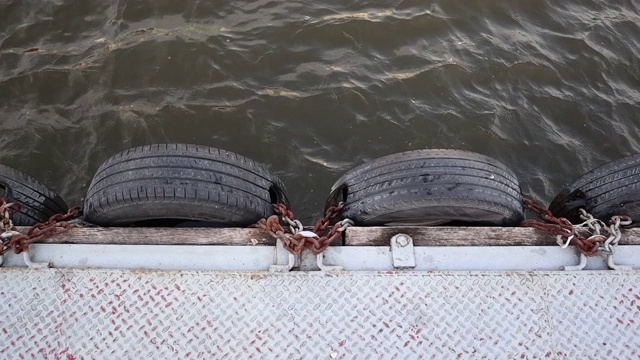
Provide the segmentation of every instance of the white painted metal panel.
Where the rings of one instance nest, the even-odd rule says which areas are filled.
[[[640,357],[640,275],[639,271],[533,272],[298,272],[279,274],[261,272],[165,271],[1,268],[0,276],[0,358],[57,358],[68,359],[91,358],[213,358],[232,359],[270,358],[293,359],[478,358],[498,359],[531,358],[610,358],[631,359]]]

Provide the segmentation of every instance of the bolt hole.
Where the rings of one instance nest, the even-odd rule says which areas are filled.
[[[345,184],[342,189],[342,202],[346,202],[348,197],[348,186]]]
[[[273,184],[273,185],[269,187],[268,191],[270,199],[271,204],[279,204],[277,203],[283,204],[288,207],[290,207],[290,204],[285,192],[278,184]]]
[[[339,202],[346,202],[348,195],[348,188],[346,184],[342,184],[337,187],[331,191],[325,203],[325,211],[331,207],[338,205]]]
[[[273,205],[274,204],[278,203],[278,195],[275,189],[275,186],[271,186],[268,190],[268,192],[270,197],[270,201]]]

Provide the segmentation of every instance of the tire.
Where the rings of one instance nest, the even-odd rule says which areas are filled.
[[[608,163],[584,174],[578,179],[561,191],[551,202],[549,209],[556,217],[564,217],[573,223],[578,223],[582,221],[579,216],[579,209],[582,208],[595,217],[607,222],[613,215],[629,215],[633,221],[632,226],[640,220],[640,153]]]
[[[64,200],[58,195],[40,182],[29,176],[12,168],[0,164],[0,196],[4,197],[10,202],[15,201],[21,204],[21,210],[12,216],[13,224],[19,226],[29,226],[46,221],[53,215],[68,212],[68,207]]]
[[[247,226],[256,222],[260,219],[274,214],[272,203],[282,203],[289,206],[283,183],[262,165],[234,153],[205,146],[178,144],[154,144],[135,148],[116,154],[100,166],[90,185],[84,204],[85,220],[101,226],[117,226],[138,224],[160,219],[167,220],[164,225],[180,220],[204,221],[215,226]]]
[[[431,150],[427,149],[394,154],[377,159],[353,169],[347,173],[335,183],[324,210],[340,201],[344,202],[342,217],[351,219],[359,226],[405,225],[433,225],[446,224],[508,226],[518,226],[524,218],[521,192],[518,181],[515,176],[506,166],[491,158],[475,153],[458,150]]]

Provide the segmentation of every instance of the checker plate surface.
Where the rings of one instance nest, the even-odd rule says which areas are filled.
[[[640,273],[636,271],[619,273],[600,271],[574,273],[552,272],[360,272],[271,274],[262,272],[148,271],[112,270],[52,269],[40,270],[1,268],[0,274],[0,357],[66,359],[95,358],[224,358],[342,359],[469,358],[509,359],[520,358],[638,358],[640,346]]]

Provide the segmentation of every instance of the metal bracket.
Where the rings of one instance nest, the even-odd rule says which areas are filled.
[[[13,235],[22,235],[18,232],[9,230],[10,231],[5,231],[4,233],[0,234],[0,239],[2,239],[3,244],[6,242],[4,241],[9,241]],[[2,267],[4,263],[4,254],[0,254],[0,267]],[[4,245],[2,245],[0,245],[0,251],[4,251],[9,249],[5,249]]]
[[[29,251],[23,251],[23,260],[29,269],[30,268],[51,268],[53,267],[53,263],[49,262],[36,262],[32,261]]]
[[[606,262],[607,266],[610,270],[614,270],[623,271],[633,270],[631,266],[625,265],[615,264],[613,259],[614,253],[614,251],[611,251],[611,253],[606,254]]]
[[[299,255],[293,254],[286,250],[281,240],[277,238],[274,257],[276,264],[269,266],[269,272],[289,272],[293,268],[300,263],[299,259]],[[288,261],[285,265],[278,264],[278,259],[284,256],[287,256]]]
[[[584,269],[586,267],[588,259],[584,254],[580,253],[580,260],[579,264],[575,265],[570,265],[564,266],[563,265],[562,270],[567,271],[580,271]]]
[[[633,270],[631,266],[625,265],[615,264],[613,259],[614,251],[604,254],[603,254],[605,258],[605,262],[607,266],[610,270],[623,271]],[[579,264],[575,265],[563,266],[561,270],[570,271],[580,271],[584,269],[587,265],[588,259],[585,255],[581,253],[580,256],[580,260]]]
[[[406,234],[399,233],[393,236],[390,241],[391,245],[391,251],[393,263],[394,267],[399,269],[410,268],[414,268],[416,265],[413,242],[412,238]]]
[[[326,265],[323,263],[324,257],[324,253],[318,253],[316,257],[317,264],[318,268],[322,271],[339,271],[343,270],[343,266],[336,266]]]

